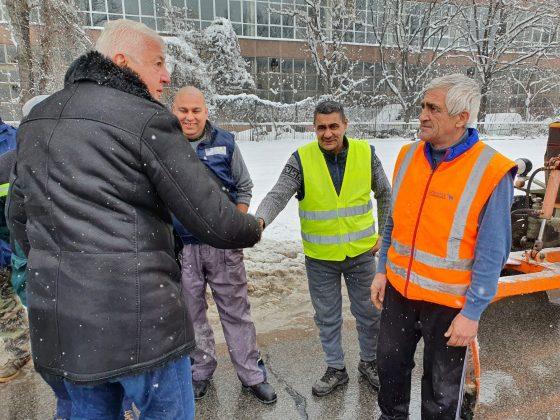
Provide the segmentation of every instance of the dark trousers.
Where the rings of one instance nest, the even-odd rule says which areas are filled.
[[[378,366],[381,385],[378,400],[382,414],[381,419],[408,419],[411,387],[411,373],[414,367],[414,356],[418,341],[423,337],[424,343],[423,373],[422,380],[422,419],[456,419],[460,402],[461,385],[465,363],[466,347],[450,347],[446,345],[447,339],[444,335],[459,310],[427,302],[406,299],[387,282],[378,345]]]

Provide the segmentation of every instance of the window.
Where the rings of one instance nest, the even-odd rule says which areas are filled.
[[[255,5],[253,1],[249,0],[244,0],[243,3],[243,22],[247,24],[251,23],[255,23]]]
[[[187,0],[187,16],[192,19],[198,19],[200,18],[199,9],[199,0]]]
[[[257,23],[260,24],[268,24],[269,22],[268,5],[269,4],[261,2],[257,3]]]
[[[282,14],[280,10],[290,10],[307,15],[311,10],[307,5],[306,0],[74,0],[78,8],[80,18],[84,25],[89,26],[100,27],[108,20],[124,18],[143,22],[160,32],[169,32],[171,25],[166,16],[166,8],[171,6],[185,10],[188,22],[195,28],[206,28],[217,16],[230,19],[237,34],[243,37],[256,37],[306,40],[306,30],[305,23],[296,17]],[[384,3],[380,0],[356,0],[356,23],[345,35],[345,41],[362,44],[377,44],[373,30],[382,26],[382,20],[388,18],[381,8]],[[545,43],[554,38],[553,24],[549,22],[540,22],[530,29],[519,42],[519,47],[523,48],[529,43]],[[424,24],[423,10],[427,7],[420,0],[404,2],[404,13],[408,14],[411,28],[417,28]],[[319,12],[320,21],[327,29],[332,23],[330,1],[323,0]],[[459,37],[457,28],[451,26],[443,36],[443,40],[440,46],[448,46]],[[5,8],[0,0],[0,21],[6,21]],[[451,6],[441,11],[442,15],[451,15],[456,11]],[[393,42],[394,35],[390,32],[386,34],[386,41]]]
[[[153,0],[141,0],[141,14],[143,15],[150,16],[154,16],[154,5]]]
[[[94,11],[102,12],[106,12],[105,1],[106,0],[92,0],[91,3],[91,10]]]
[[[229,7],[229,17],[232,22],[242,22],[241,6],[241,2],[239,1],[230,0]]]
[[[124,9],[126,14],[131,15],[139,15],[140,13],[140,8],[138,2],[138,0],[124,0]]]
[[[229,18],[228,5],[228,0],[214,0],[215,2],[215,17],[220,17]]]
[[[212,0],[203,0],[205,1],[201,1],[200,7],[201,15],[201,19],[203,20],[207,20],[211,21],[214,17],[213,2]]]
[[[120,0],[107,0],[107,5],[108,13],[121,14],[121,16],[123,12],[122,1]]]
[[[282,36],[282,31],[280,26],[270,26],[269,31],[270,31],[269,34],[270,38],[281,38]]]

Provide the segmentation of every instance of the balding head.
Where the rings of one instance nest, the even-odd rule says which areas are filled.
[[[204,95],[201,91],[193,86],[187,86],[180,89],[174,97],[172,110],[175,116],[179,119],[184,135],[190,140],[197,140],[203,135],[208,117],[208,111]]]
[[[203,93],[197,88],[193,86],[185,86],[177,91],[174,100],[174,104],[178,98],[182,100],[193,101],[202,101],[205,105],[205,97]]]

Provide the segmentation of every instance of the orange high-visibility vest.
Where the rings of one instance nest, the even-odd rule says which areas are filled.
[[[387,278],[395,289],[408,299],[427,301],[450,307],[463,308],[467,290],[471,282],[471,270],[474,257],[480,214],[495,188],[508,171],[516,164],[479,140],[470,149],[451,161],[442,161],[434,171],[424,153],[425,142],[419,141],[403,147],[396,162],[393,180],[392,213],[394,224],[387,262]]]

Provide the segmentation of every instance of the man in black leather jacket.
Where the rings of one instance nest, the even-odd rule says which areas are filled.
[[[169,77],[165,64],[163,40],[154,32],[138,22],[120,20],[109,23],[97,42],[95,49],[76,60],[68,71],[65,87],[35,107],[19,127],[17,156],[6,213],[12,238],[22,244],[28,256],[28,300],[33,359],[36,369],[42,373],[63,377],[73,404],[73,417],[96,418],[118,414],[123,396],[129,397],[147,418],[191,419],[194,415],[188,353],[195,346],[192,326],[180,291],[181,273],[175,258],[170,211],[197,237],[217,248],[236,248],[252,246],[259,240],[261,231],[255,219],[238,211],[207,171],[183,137],[179,121],[158,100]]]

